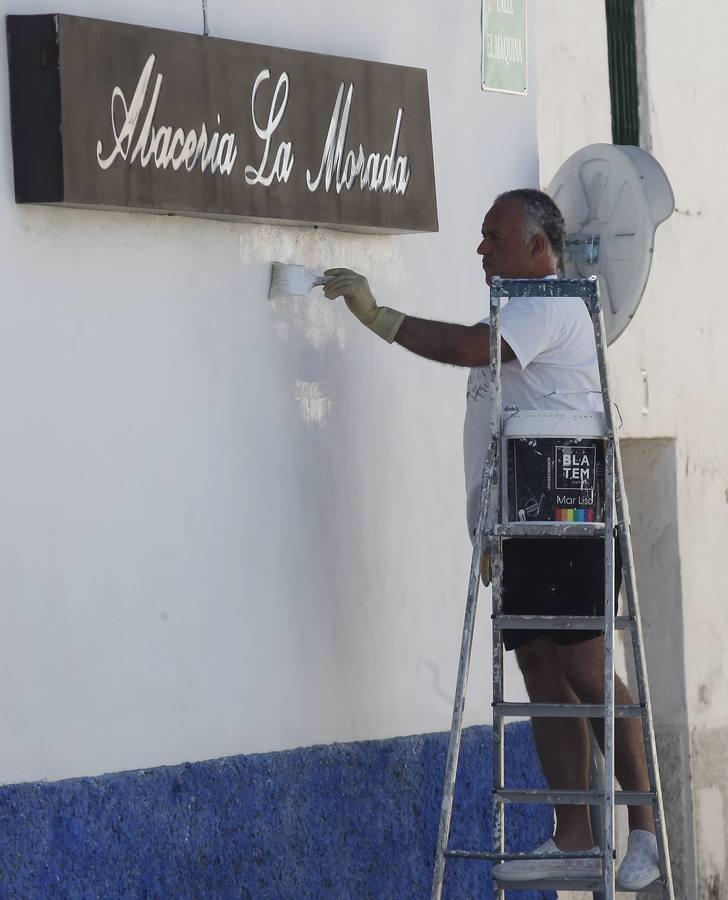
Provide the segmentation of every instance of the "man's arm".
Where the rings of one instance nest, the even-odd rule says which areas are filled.
[[[478,367],[490,364],[490,330],[488,325],[482,323],[472,326],[459,325],[410,317],[388,307],[379,307],[371,292],[367,280],[361,275],[348,269],[329,269],[324,274],[330,278],[324,289],[324,293],[330,300],[343,295],[349,309],[369,328],[389,343],[395,341],[412,352],[429,359],[448,364],[469,367]],[[506,362],[516,358],[511,348],[505,341],[501,340],[502,361]]]
[[[480,367],[490,364],[490,330],[489,325],[482,323],[471,326],[460,325],[428,320],[405,316],[396,333],[394,341],[412,352],[429,359],[452,365],[468,367]],[[509,345],[501,338],[501,354],[503,363],[515,359],[515,354]]]

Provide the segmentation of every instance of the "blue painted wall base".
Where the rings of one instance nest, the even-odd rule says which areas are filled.
[[[0,788],[0,898],[247,898],[251,900],[302,900],[309,897],[336,900],[412,900],[429,896],[448,735],[432,734],[388,740],[314,747],[56,782],[12,785]],[[489,848],[491,843],[491,729],[477,726],[464,732],[451,841],[456,848]],[[543,782],[528,723],[515,723],[506,730],[508,786],[542,786]],[[506,819],[508,849],[526,850],[545,840],[552,831],[551,807],[508,807]],[[452,900],[483,900],[492,896],[488,863],[454,860],[448,863],[444,896]],[[554,892],[533,891],[514,894],[524,900],[555,898]]]

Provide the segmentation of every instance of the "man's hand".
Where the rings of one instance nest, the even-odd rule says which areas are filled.
[[[324,293],[330,300],[342,295],[349,309],[364,325],[388,342],[392,343],[405,317],[401,312],[387,307],[379,307],[371,292],[366,278],[350,269],[340,268],[325,270],[324,274],[332,278],[324,287]]]

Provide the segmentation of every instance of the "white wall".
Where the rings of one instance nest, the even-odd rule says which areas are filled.
[[[537,0],[530,5],[538,33],[537,56],[539,86],[538,111],[539,154],[541,183],[545,188],[564,161],[583,146],[599,142],[611,143],[611,120],[605,20],[603,6],[574,0]]]
[[[666,234],[664,262],[654,283],[656,333],[646,343],[646,366],[664,382],[663,404],[670,407],[677,435],[678,515],[685,632],[685,665],[688,713],[691,727],[699,884],[699,897],[723,896],[728,888],[728,834],[724,826],[728,810],[728,778],[724,751],[728,740],[728,655],[724,636],[728,630],[728,605],[723,561],[728,535],[728,362],[723,338],[728,328],[728,313],[722,288],[727,278],[723,234],[728,191],[721,176],[727,132],[723,112],[726,97],[721,37],[728,27],[728,7],[710,3],[707,27],[700,32],[680,26],[681,4],[645,2],[647,76],[650,89],[650,135],[655,154],[662,159],[673,180],[678,208]],[[680,49],[677,60],[667,47],[671,42]]]
[[[725,580],[717,561],[724,552],[728,528],[728,464],[725,450],[728,439],[728,358],[723,348],[723,336],[728,325],[728,312],[722,290],[727,272],[722,234],[728,192],[720,176],[724,161],[723,145],[728,132],[721,114],[725,101],[725,83],[719,77],[721,36],[728,27],[728,7],[711,4],[710,25],[702,36],[677,29],[678,3],[647,3],[647,60],[654,109],[652,139],[655,153],[661,155],[672,174],[678,204],[667,239],[672,252],[668,254],[658,284],[661,319],[667,321],[663,341],[652,349],[655,370],[669,374],[673,412],[680,440],[681,498],[681,526],[689,537],[682,551],[683,583],[691,599],[689,670],[691,715],[698,726],[719,721],[728,726],[728,684],[725,677],[726,651],[722,635],[728,627]],[[682,58],[691,60],[689,68],[675,66],[665,45],[665,35],[680,37]]]
[[[417,359],[367,333],[341,306],[333,308],[320,297],[295,307],[273,307],[266,299],[270,259],[352,267],[365,271],[379,300],[417,315],[469,322],[481,317],[487,300],[476,252],[482,215],[497,191],[537,183],[535,70],[527,99],[480,92],[478,8],[386,0],[356,6],[325,0],[294,8],[281,0],[208,0],[211,35],[428,68],[441,231],[437,234],[394,238],[183,219],[15,206],[13,195],[6,64],[0,65],[0,242],[3,264],[0,309],[0,407],[2,411],[0,535],[0,709],[5,727],[0,752],[0,781],[49,779],[316,743],[388,736],[449,728],[469,560],[460,442],[466,373]],[[66,2],[64,12],[200,32],[201,2]],[[488,594],[484,596],[469,703],[470,722],[490,719]],[[35,3],[0,3],[3,14],[38,11]]]

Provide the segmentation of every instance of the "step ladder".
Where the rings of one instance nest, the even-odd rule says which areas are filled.
[[[505,890],[531,889],[582,890],[613,900],[615,893],[614,805],[651,805],[654,814],[661,877],[646,889],[670,900],[674,899],[637,592],[628,510],[619,445],[609,387],[604,316],[600,305],[597,277],[585,279],[492,279],[490,298],[490,352],[492,421],[490,442],[487,450],[468,589],[457,682],[448,751],[432,885],[431,900],[441,899],[447,860],[487,860],[493,862],[534,858],[533,854],[504,852],[504,808],[507,803],[586,804],[599,806],[604,821],[600,850],[552,856],[559,859],[600,858],[603,872],[599,877],[494,883],[494,897],[502,898]],[[604,522],[504,523],[502,514],[494,517],[496,524],[488,527],[490,504],[496,503],[500,514],[501,496],[503,419],[502,406],[500,308],[503,297],[542,297],[544,303],[555,297],[580,297],[585,302],[593,322],[605,418]],[[523,537],[602,537],[614,535],[620,542],[628,614],[614,616],[614,540],[605,540],[605,607],[603,616],[505,616],[502,611],[503,539]],[[492,556],[493,637],[492,642],[493,704],[493,849],[489,851],[452,849],[448,845],[480,577],[480,559],[485,536],[490,540]],[[547,630],[560,629],[604,630],[605,642],[605,693],[603,704],[505,703],[503,693],[503,630],[510,628]],[[604,718],[604,778],[599,790],[512,790],[504,787],[504,718],[516,716],[575,717]],[[647,792],[614,791],[614,730],[615,716],[641,718],[650,788]],[[636,704],[614,706],[614,633],[617,628],[630,631],[639,697]]]

